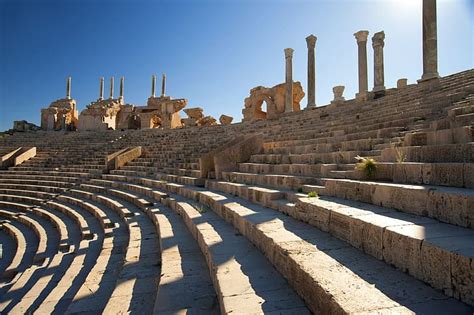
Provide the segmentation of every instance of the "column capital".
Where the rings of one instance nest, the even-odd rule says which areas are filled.
[[[314,35],[312,34],[307,37],[306,38],[307,46],[308,50],[310,48],[314,48],[317,40],[317,37]]]
[[[286,48],[284,49],[285,57],[286,58],[292,58],[293,56],[293,52],[295,51],[291,48]]]
[[[354,35],[357,41],[357,43],[366,42],[367,42],[369,32],[366,30],[361,30],[355,33],[354,34]]]
[[[384,47],[384,42],[385,36],[384,31],[379,32],[375,33],[373,37],[372,38],[372,46],[375,47],[379,46]]]

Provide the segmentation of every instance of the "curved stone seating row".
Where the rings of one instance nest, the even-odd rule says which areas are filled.
[[[184,200],[176,200],[172,198],[165,198],[166,194],[146,186],[117,181],[103,180],[93,180],[93,183],[106,185],[110,187],[118,188],[136,192],[135,198],[139,199],[152,194],[156,197],[158,194],[163,203],[178,212],[183,219],[190,232],[196,239],[206,259],[219,299],[222,313],[230,313],[234,312],[251,314],[256,313],[278,311],[285,311],[301,313],[307,312],[306,307],[289,286],[264,258],[249,242],[236,235],[234,229],[211,213],[200,213],[189,203]],[[168,285],[171,279],[165,277],[159,285]],[[162,310],[157,300],[155,306]],[[188,299],[197,299],[192,296]],[[194,287],[201,289],[200,285]],[[198,274],[192,276],[198,278]],[[210,303],[205,300],[201,302]],[[158,296],[160,302],[160,292]],[[242,304],[243,299],[246,303]]]
[[[13,223],[4,220],[2,224],[2,229],[8,233],[12,238],[14,238],[17,245],[16,248],[16,252],[13,258],[10,263],[6,268],[2,276],[4,278],[13,278],[17,272],[21,270],[23,266],[27,265],[29,260],[33,261],[32,255],[26,255],[27,245],[26,238],[22,230]],[[6,247],[4,250],[8,250]]]
[[[469,312],[470,308],[448,297],[403,273],[355,249],[351,245],[340,241],[324,232],[320,232],[316,229],[276,211],[249,203],[237,198],[211,190],[177,184],[167,183],[163,181],[137,177],[121,178],[128,182],[132,181],[148,187],[157,187],[169,193],[177,193],[185,197],[198,200],[234,226],[260,249],[305,300],[308,306],[313,310],[324,310],[328,312],[339,310],[366,311],[377,309],[381,312],[380,306],[387,307],[386,311],[404,312],[409,309],[419,311],[428,309],[436,304],[445,311],[456,309],[460,312]],[[410,292],[410,301],[404,299],[396,292]],[[347,288],[347,283],[357,283],[359,290]],[[441,303],[428,300],[435,296],[441,299]],[[378,284],[375,289],[371,284],[374,280]],[[344,296],[351,296],[351,300],[345,300]],[[340,255],[331,256],[339,251]],[[309,274],[305,270],[314,270]],[[304,287],[301,281],[307,283]],[[350,301],[357,301],[356,305]]]

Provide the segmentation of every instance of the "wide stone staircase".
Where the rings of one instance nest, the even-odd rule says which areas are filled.
[[[110,131],[99,133],[24,133],[0,139],[1,150],[30,145],[38,146],[38,156],[20,165],[0,172],[0,239],[3,249],[0,264],[0,310],[3,314],[148,313],[327,314],[473,314],[474,307],[474,71],[470,70],[441,79],[438,86],[414,85],[388,91],[384,97],[362,103],[351,101],[288,114],[277,120],[175,130]],[[260,151],[217,178],[214,172],[205,178],[200,170],[200,158],[244,134],[260,134],[264,141]],[[144,154],[118,169],[108,171],[104,161],[106,155],[124,148],[141,145]],[[364,168],[355,169],[357,156],[375,159],[376,171],[370,173]]]

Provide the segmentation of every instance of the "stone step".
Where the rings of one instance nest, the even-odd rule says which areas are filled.
[[[378,182],[341,179],[324,179],[325,189],[319,192],[325,195],[351,200],[364,202],[418,215],[427,216],[440,221],[464,227],[474,228],[474,190],[468,189],[427,185],[412,185]]]
[[[233,225],[259,248],[304,299],[312,311],[323,311],[328,314],[337,310],[347,312],[369,312],[374,310],[381,311],[403,312],[428,310],[436,305],[437,309],[441,308],[448,313],[457,307],[457,312],[470,313],[470,308],[464,304],[448,298],[433,289],[403,273],[359,251],[327,234],[276,211],[261,207],[221,193],[177,184],[167,184],[168,193],[176,192],[187,198],[193,198],[208,207],[205,208],[214,211]],[[331,294],[331,298],[322,298],[327,294]],[[355,285],[348,288],[347,283]]]
[[[472,230],[438,222],[429,218],[398,212],[390,209],[332,197],[322,197],[318,198],[301,198],[296,203],[296,207],[290,215],[338,238],[374,257],[396,267],[442,291],[448,296],[452,296],[474,306],[474,279],[466,278],[466,273],[474,272],[474,268],[470,264],[474,257],[474,231]]]
[[[260,185],[277,188],[286,189],[296,190],[300,189],[303,185],[308,184],[318,184],[319,182],[317,178],[305,176],[286,175],[272,174],[261,174],[238,172],[222,172],[223,181],[224,180],[236,183],[242,183],[252,185]]]
[[[239,171],[245,173],[268,174],[282,174],[287,175],[306,176],[317,177],[322,176],[326,176],[332,170],[336,169],[337,165],[335,164],[273,164],[251,163],[239,163]]]
[[[214,282],[221,307],[221,313],[237,313],[254,314],[268,312],[293,312],[301,314],[309,313],[303,302],[296,294],[286,281],[251,243],[236,232],[232,226],[226,223],[211,211],[205,209],[202,205],[188,202],[187,200],[163,199],[163,202],[171,207],[180,214],[189,230],[200,246],[202,252],[205,257]]]
[[[219,314],[219,305],[206,262],[197,243],[193,238],[192,234],[188,231],[183,221],[179,215],[167,207],[158,203],[155,207],[147,209],[147,213],[154,223],[161,240],[161,274],[158,292],[155,300],[153,313],[176,313],[183,312],[213,314]],[[144,189],[149,187],[142,186]],[[190,294],[182,294],[186,292]]]

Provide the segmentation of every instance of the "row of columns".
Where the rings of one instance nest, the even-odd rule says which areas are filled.
[[[423,74],[419,82],[437,78],[439,77],[438,71],[437,50],[437,29],[436,6],[436,0],[423,0],[423,6],[422,10],[423,20]],[[366,99],[368,94],[367,46],[368,34],[368,30],[361,30],[354,34],[358,47],[358,81],[359,90],[355,97],[359,99]],[[374,50],[374,86],[372,92],[377,93],[385,90],[384,79],[384,60],[383,51],[385,36],[384,32],[382,31],[374,34],[372,38],[372,46]],[[307,78],[308,108],[315,107],[316,103],[315,99],[316,95],[315,82],[316,75],[315,70],[315,45],[318,37],[310,34],[306,39],[308,51]],[[285,84],[286,88],[285,103],[285,112],[289,112],[293,111],[293,90],[292,67],[292,59],[294,50],[290,48],[284,49],[286,70],[285,75]]]
[[[99,100],[103,100],[104,98],[104,77],[100,77],[99,96]],[[119,99],[119,100],[123,100],[124,98],[124,77],[122,76],[120,80]],[[114,78],[113,75],[110,79],[110,90],[109,99],[113,99],[114,91]]]
[[[156,75],[152,75],[152,82],[151,97],[156,97]],[[162,74],[162,89],[161,97],[165,97],[166,81],[166,74]]]

